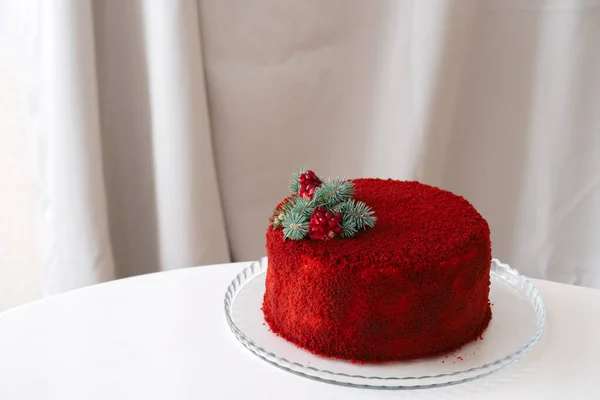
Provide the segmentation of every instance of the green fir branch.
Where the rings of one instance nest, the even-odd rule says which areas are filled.
[[[274,228],[277,229],[281,226],[284,216],[285,218],[285,213],[279,210],[275,210],[276,214],[271,217],[271,222]]]
[[[342,231],[340,235],[342,238],[346,238],[353,237],[357,232],[358,231],[354,220],[351,215],[343,215],[340,225],[342,227]]]
[[[294,198],[293,202],[291,202],[289,212],[294,213],[300,215],[307,220],[309,220],[313,212],[315,207],[313,202],[309,199],[305,197],[300,197],[298,196]]]
[[[270,220],[276,229],[280,227],[285,216],[292,208],[294,206],[296,197],[290,197],[285,199],[278,207],[273,210],[273,214]]]
[[[324,183],[319,187],[315,191],[313,199],[314,206],[324,206],[329,209],[333,208],[341,202],[351,197],[354,192],[354,186],[352,182],[342,179],[337,179],[335,180]]]
[[[357,201],[350,199],[345,201],[338,206],[338,212],[341,212],[344,216],[342,217],[353,221],[357,230],[361,229],[365,229],[368,227],[372,228],[375,224],[377,218],[374,216],[374,212],[368,205],[361,201]]]
[[[307,171],[304,167],[300,167],[294,174],[293,173],[289,185],[291,193],[297,195],[299,194],[299,184],[298,180],[299,176]]]
[[[353,200],[351,199],[349,199],[337,205],[334,209],[335,211],[340,213],[344,213],[348,210],[353,208]]]
[[[299,240],[303,239],[306,235],[308,231],[308,220],[299,214],[290,212],[291,213],[286,214],[282,222],[284,239]]]

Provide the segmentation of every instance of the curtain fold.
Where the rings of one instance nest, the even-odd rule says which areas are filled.
[[[42,102],[41,124],[34,137],[37,151],[47,273],[45,293],[52,294],[111,279],[176,268],[226,262],[230,259],[214,165],[210,125],[208,117],[196,3],[167,1],[137,2],[73,0],[51,4],[39,1],[39,49],[41,57],[40,79],[43,92],[31,93]]]
[[[70,3],[62,2],[54,4],[41,2],[38,38],[40,42],[40,88],[43,105],[39,110],[41,114],[36,116],[41,119],[34,134],[38,159],[42,225],[45,231],[45,252],[46,274],[44,294],[52,294],[111,279],[115,277],[107,220],[106,194],[102,166],[102,149],[100,137],[97,83],[91,3],[84,1]]]
[[[219,193],[214,166],[211,135],[206,96],[197,6],[195,2],[176,2],[165,0],[143,3],[144,27],[147,54],[154,162],[161,265],[165,268],[176,268],[187,265],[219,263],[228,259],[228,251]]]
[[[64,0],[50,5],[40,0],[28,0],[37,7],[38,29],[33,53],[40,59],[39,82],[31,88],[38,165],[43,232],[46,239],[47,294],[109,279],[188,266],[260,258],[264,253],[264,233],[272,207],[286,194],[290,173],[302,164],[329,176],[417,179],[467,197],[491,224],[493,254],[530,276],[600,288],[600,125],[600,5],[595,2],[566,0],[498,0],[382,1],[180,0]]]

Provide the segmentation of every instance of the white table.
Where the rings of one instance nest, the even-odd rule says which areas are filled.
[[[348,388],[317,382],[288,373],[264,362],[240,345],[230,332],[223,315],[223,295],[230,281],[247,263],[194,268],[148,275],[101,284],[47,299],[0,314],[0,399],[13,400],[54,399],[59,400],[132,399],[346,399],[400,398],[407,399],[600,399],[600,291],[541,281],[534,281],[544,297],[548,311],[547,325],[541,340],[530,354],[517,364],[483,379],[452,387],[399,392]]]

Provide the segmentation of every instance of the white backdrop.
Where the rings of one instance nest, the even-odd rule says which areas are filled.
[[[289,174],[302,164],[326,175],[369,176],[416,179],[466,196],[491,223],[494,255],[531,276],[600,288],[600,46],[600,2],[587,0],[378,1],[184,0],[64,0],[52,2],[29,0],[12,4],[13,18],[25,20],[33,27],[24,72],[31,71],[31,119],[34,124],[41,212],[46,248],[46,293],[55,293],[99,281],[153,271],[234,260],[249,260],[263,256],[264,231],[271,208],[286,194]]]

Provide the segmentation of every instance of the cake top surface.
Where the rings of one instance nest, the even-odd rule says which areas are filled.
[[[284,241],[284,249],[298,251],[317,258],[353,260],[358,258],[375,257],[379,262],[388,260],[390,267],[405,265],[427,265],[443,262],[453,255],[460,256],[470,249],[474,242],[486,242],[489,237],[489,227],[486,221],[467,200],[448,191],[413,181],[403,181],[369,178],[353,180],[356,199],[364,202],[372,208],[377,218],[377,222],[374,228],[358,232],[354,237],[346,238],[335,237],[329,240],[284,240],[282,231],[269,226],[266,239]]]

